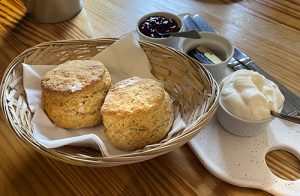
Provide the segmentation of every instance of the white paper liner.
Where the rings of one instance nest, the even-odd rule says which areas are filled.
[[[55,148],[68,145],[91,147],[99,149],[104,157],[123,155],[132,153],[137,151],[123,151],[116,148],[109,143],[104,132],[104,126],[102,125],[74,130],[67,130],[57,126],[48,118],[41,105],[41,91],[40,82],[44,74],[56,67],[56,65],[33,65],[23,64],[23,82],[28,104],[30,109],[34,114],[32,119],[33,131],[33,136],[39,143],[47,148]],[[135,76],[143,78],[155,78],[151,73],[149,60],[136,39],[134,39],[132,34],[130,33],[108,47],[100,53],[91,58],[103,62],[107,68],[111,76],[113,84],[121,80]],[[166,142],[175,134],[187,126],[182,119],[180,113],[178,113],[171,129],[167,136],[160,142],[155,144],[147,145],[143,150],[154,148],[164,144]]]

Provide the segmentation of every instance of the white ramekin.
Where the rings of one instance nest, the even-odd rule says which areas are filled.
[[[240,136],[254,136],[266,130],[269,124],[274,118],[272,117],[263,120],[255,121],[248,120],[242,119],[234,115],[227,110],[222,103],[222,101],[220,97],[219,99],[219,107],[217,113],[217,119],[221,126],[227,131],[235,135]]]
[[[198,32],[201,37],[200,39],[195,39],[185,38],[180,41],[179,46],[180,50],[185,53],[187,53],[191,50],[199,46],[204,46],[213,51],[217,56],[222,57],[223,57],[222,62],[215,64],[204,64],[202,63],[207,70],[211,73],[217,82],[220,82],[226,75],[225,70],[228,64],[228,63],[232,57],[234,52],[234,49],[232,44],[228,39],[223,36],[216,33],[210,32]]]

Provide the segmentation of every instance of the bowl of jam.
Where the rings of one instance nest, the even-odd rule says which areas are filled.
[[[176,43],[177,45],[179,41],[179,38],[166,35],[161,35],[163,34],[182,31],[183,27],[181,19],[176,15],[171,13],[165,12],[154,12],[146,15],[145,15],[138,20],[137,29],[138,34],[141,40],[153,42],[170,46],[175,47],[176,47]]]

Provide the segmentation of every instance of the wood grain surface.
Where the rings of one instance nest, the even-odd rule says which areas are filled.
[[[13,58],[26,49],[39,43],[53,40],[110,37],[119,37],[126,33],[135,29],[138,18],[149,12],[156,11],[169,11],[177,14],[190,13],[203,15],[217,31],[227,37],[239,48],[251,57],[254,61],[297,95],[300,96],[300,87],[299,83],[300,75],[300,2],[296,0],[283,1],[279,0],[246,0],[242,1],[224,0],[150,0],[100,0],[85,0],[83,10],[74,18],[66,22],[54,24],[45,24],[37,23],[25,15],[26,9],[19,0],[0,0],[0,78],[2,78],[4,71]],[[224,182],[216,178],[205,169],[194,155],[187,145],[160,157],[140,163],[110,168],[87,168],[75,166],[49,159],[37,153],[18,139],[6,124],[2,113],[0,119],[0,195],[121,195],[268,195],[268,193],[259,190],[237,187]],[[285,179],[295,180],[300,178],[300,161],[287,152],[278,150],[269,153],[266,157],[268,165],[275,174]]]

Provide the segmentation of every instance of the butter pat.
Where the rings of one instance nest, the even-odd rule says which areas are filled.
[[[203,46],[199,46],[198,48],[197,46],[197,50],[202,53],[203,53],[206,58],[207,58],[215,64],[221,63],[222,61],[219,57],[215,55],[212,51],[207,48]]]
[[[284,97],[275,83],[267,79],[262,75],[257,72],[252,71],[248,70],[240,70],[233,73],[225,78],[220,85],[222,87],[221,92],[220,98],[223,105],[229,112],[238,117],[242,119],[249,120],[262,120],[266,119],[271,118],[270,111],[279,111],[282,106],[284,101]]]

